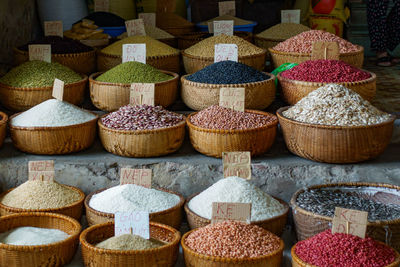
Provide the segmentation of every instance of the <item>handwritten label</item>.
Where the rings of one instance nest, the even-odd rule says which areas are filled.
[[[145,211],[133,211],[131,212],[118,212],[114,214],[115,220],[115,224],[114,228],[115,232],[115,236],[118,236],[126,234],[131,234],[140,236],[146,239],[150,239],[149,215],[149,212]]]
[[[45,21],[44,24],[44,32],[45,36],[58,36],[63,37],[63,25],[62,21]]]
[[[224,177],[237,176],[246,179],[250,180],[251,178],[251,156],[250,152],[246,151],[248,152],[223,152],[222,154],[223,166]]]
[[[144,104],[154,106],[155,90],[155,84],[153,83],[133,83],[131,84],[130,93],[130,105],[134,106],[137,105],[142,105]]]
[[[54,81],[53,86],[52,96],[58,100],[63,101],[64,87],[64,81],[60,80],[56,78]]]
[[[225,15],[229,15],[234,16],[236,15],[235,10],[235,1],[223,1],[218,3],[219,9],[219,16]]]
[[[51,63],[51,45],[30,45],[28,46],[29,54],[29,59],[30,61],[35,60],[45,61],[46,62]]]
[[[121,168],[120,175],[120,183],[121,185],[126,184],[133,184],[141,186],[148,188],[151,188],[152,174],[152,170],[150,169],[139,169],[125,168]]]
[[[300,10],[298,9],[294,10],[281,10],[281,23],[294,23],[299,24],[300,22]]]
[[[340,51],[339,50],[339,46],[337,42],[331,42],[317,41],[313,43],[312,50],[311,59],[313,60],[322,59],[339,60]]]
[[[155,27],[156,25],[156,14],[154,13],[140,13],[139,15],[139,19],[142,19],[144,23],[144,25],[147,25]]]
[[[238,111],[244,111],[245,103],[245,88],[221,88],[220,91],[219,105],[222,107],[229,108]]]
[[[130,36],[142,35],[146,35],[145,29],[144,27],[144,23],[143,19],[135,19],[133,20],[125,21],[125,23],[127,31],[127,35]]]
[[[213,21],[213,30],[214,36],[223,34],[232,36],[233,34],[234,28],[234,24],[233,20],[223,20],[219,21]]]
[[[251,203],[239,203],[219,202],[212,202],[212,215],[211,222],[212,224],[223,221],[230,220],[239,221],[249,223],[251,222]]]
[[[123,44],[122,63],[130,61],[135,61],[140,62],[146,64],[146,44]]]
[[[238,48],[236,44],[215,44],[214,53],[214,60],[215,64],[217,62],[229,60],[233,61],[238,62]]]
[[[336,207],[335,209],[335,213],[334,217],[332,221],[332,233],[343,233],[350,234],[361,237],[361,238],[365,238],[368,220],[368,212],[356,210],[347,209]]]
[[[55,176],[54,164],[54,160],[48,160],[44,161],[29,161],[28,164],[28,180],[33,181],[39,181],[37,180],[44,181],[53,181]]]
[[[104,12],[108,12],[109,10],[109,0],[94,0],[94,10],[95,12],[99,12],[103,11]]]

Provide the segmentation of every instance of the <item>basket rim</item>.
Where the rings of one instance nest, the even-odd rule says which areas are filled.
[[[327,221],[332,221],[332,217],[325,216],[308,211],[302,208],[297,205],[296,201],[299,195],[307,189],[314,189],[334,187],[380,187],[385,188],[394,189],[400,192],[400,186],[390,184],[382,183],[360,182],[341,182],[343,183],[338,183],[320,184],[309,186],[305,188],[302,188],[296,191],[292,196],[289,204],[290,204],[294,213],[296,211],[309,216]],[[378,226],[383,224],[387,225],[388,224],[400,224],[400,217],[399,219],[380,221],[368,221],[367,224],[369,226]]]
[[[165,249],[168,249],[177,245],[178,245],[181,238],[181,235],[179,231],[167,225],[155,222],[150,221],[149,224],[154,227],[161,228],[165,229],[173,233],[174,237],[172,241],[161,246],[160,247],[140,250],[116,250],[100,248],[95,247],[95,246],[87,241],[86,237],[90,232],[99,228],[104,228],[114,226],[114,222],[108,222],[100,224],[93,225],[83,230],[79,237],[81,245],[97,253],[106,254],[121,255],[119,256],[142,254],[153,254]]]
[[[44,217],[57,218],[61,220],[68,221],[74,225],[73,234],[69,235],[69,237],[63,240],[56,242],[44,245],[13,245],[0,243],[0,249],[24,252],[36,252],[40,253],[40,251],[53,248],[70,242],[74,240],[74,239],[78,239],[82,228],[79,222],[75,219],[71,217],[65,215],[53,213],[45,212],[25,212],[23,213],[13,214],[0,217],[0,222],[4,220],[11,220],[13,219],[18,220],[18,217],[30,217],[34,218],[39,217]],[[63,230],[57,229],[61,231]]]
[[[63,53],[58,54],[52,53],[51,56],[60,57],[74,57],[86,55],[95,54],[96,52],[96,50],[92,47],[88,46],[93,50],[89,51],[74,53]],[[14,52],[25,55],[29,55],[29,51],[27,51],[21,50],[16,47],[13,47]]]
[[[1,117],[0,122],[0,126],[4,124],[7,124],[8,120],[8,118],[9,118],[7,114],[1,111],[0,112],[0,119]]]
[[[274,54],[285,55],[295,56],[302,57],[307,57],[311,56],[311,53],[307,53],[289,52],[285,52],[276,50],[272,48],[268,48],[269,52]],[[361,50],[351,52],[341,53],[340,52],[340,56],[347,56],[356,55],[362,53],[364,53],[364,47],[360,45],[355,45]]]
[[[181,51],[182,57],[186,57],[191,59],[207,61],[214,61],[214,57],[196,56],[189,54],[185,52],[187,49]],[[246,59],[259,57],[266,56],[267,52],[268,52],[266,49],[258,47],[259,48],[263,50],[262,52],[255,54],[243,56],[238,56],[238,61]]]
[[[180,50],[176,49],[177,51],[176,53],[167,55],[151,56],[146,56],[146,64],[148,64],[147,61],[154,60],[161,60],[166,58],[170,58],[178,56],[178,58],[180,54]],[[96,52],[98,56],[102,56],[110,58],[121,58],[122,60],[122,55],[115,55],[102,52],[102,50],[97,50]]]

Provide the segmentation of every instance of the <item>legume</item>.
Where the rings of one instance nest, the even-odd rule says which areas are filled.
[[[83,18],[83,19],[87,19],[93,21],[97,26],[104,27],[112,27],[125,26],[125,20],[121,17],[112,13],[106,12],[94,12]],[[81,22],[81,20],[76,22],[76,23]]]
[[[147,35],[157,40],[164,39],[174,38],[174,36],[163,30],[157,27],[155,27],[148,25],[144,25],[146,34]],[[119,36],[117,37],[121,39],[122,39],[127,37],[127,33],[125,32]]]
[[[93,48],[85,45],[83,44],[79,41],[67,38],[66,37],[62,38],[58,36],[46,36],[32,41],[22,46],[21,46],[17,48],[23,51],[28,51],[28,46],[32,44],[50,44],[51,46],[51,53],[54,54],[62,54],[79,53],[93,51]]]
[[[101,248],[115,250],[142,250],[160,247],[164,244],[160,241],[152,238],[148,240],[136,235],[124,234],[125,235],[115,236],[107,239],[97,244],[96,247]]]
[[[225,20],[233,20],[234,24],[234,26],[239,25],[246,25],[254,23],[251,21],[245,20],[234,16],[228,15],[221,15],[223,16],[219,16],[204,22],[199,23],[202,25],[208,25],[208,22],[218,21]]]
[[[256,35],[256,36],[268,39],[279,40],[285,40],[298,34],[310,30],[310,28],[301,24],[293,23],[281,23],[276,25],[275,25],[260,33]]]
[[[159,12],[157,13],[156,14],[156,26],[162,29],[174,28],[178,28],[184,26],[191,26],[194,24],[180,16],[174,13],[168,12]]]

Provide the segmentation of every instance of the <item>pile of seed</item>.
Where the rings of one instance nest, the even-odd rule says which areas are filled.
[[[277,122],[277,118],[273,115],[265,115],[254,113],[237,111],[227,108],[215,105],[213,105],[199,112],[191,117],[190,122],[199,127],[210,129],[229,130],[233,130],[248,129],[257,128],[265,126],[270,125]]]
[[[113,55],[122,56],[122,48],[123,44],[146,44],[146,57],[160,56],[173,55],[180,53],[178,50],[167,45],[148,36],[130,36],[114,43],[108,46],[101,50],[103,53]]]
[[[10,207],[26,209],[53,209],[67,206],[79,200],[81,195],[77,192],[66,186],[56,182],[42,181],[27,181],[8,193],[0,200],[2,204]]]
[[[204,22],[200,23],[202,25],[208,25],[208,22],[228,20],[233,20],[234,24],[234,26],[241,25],[246,25],[254,23],[251,21],[245,20],[234,16],[228,15],[222,15]]]
[[[308,31],[305,31],[282,42],[273,47],[274,50],[285,52],[306,53],[312,53],[312,46],[315,41],[338,42],[340,51],[340,53],[358,52],[362,48],[349,42],[343,39],[332,33],[327,32],[322,30],[312,30]]]
[[[381,123],[391,119],[391,115],[377,109],[355,92],[341,85],[335,84],[328,84],[315,90],[302,99],[289,109],[283,112],[284,116],[297,121],[316,124],[342,126],[353,126],[372,125]]]
[[[224,221],[222,222],[208,225],[204,227],[197,229],[187,236],[184,242],[186,246],[198,253],[217,257],[236,258],[251,258],[269,254],[279,249],[281,242],[280,238],[266,230],[256,225],[246,224],[241,222],[231,221]]]
[[[160,241],[152,238],[148,240],[137,235],[125,234],[124,235],[116,236],[107,239],[97,244],[96,247],[105,249],[118,250],[143,250],[155,248],[165,245]]]
[[[256,36],[268,39],[277,40],[285,40],[296,35],[306,31],[310,31],[310,28],[304,25],[295,23],[282,23],[275,25],[260,33],[256,35]]]
[[[19,227],[0,234],[0,243],[12,245],[26,246],[43,245],[54,243],[67,239],[69,236],[68,234],[60,230],[56,229],[43,228],[35,227],[31,227]]]
[[[371,74],[367,72],[357,68],[349,64],[339,60],[322,60],[309,60],[302,63],[292,68],[281,73],[281,76],[289,79],[296,80],[300,81],[333,83],[344,82],[353,82],[358,81],[365,80],[371,77]]]
[[[168,28],[176,28],[188,26],[193,26],[193,23],[192,23],[180,16],[174,13],[168,12],[158,12],[160,13],[156,13],[156,26],[162,29],[168,30]]]
[[[392,263],[396,258],[395,250],[381,243],[379,243],[370,237],[362,238],[348,234],[337,233],[332,234],[330,229],[316,235],[309,239],[301,241],[296,244],[295,252],[301,260],[313,266],[326,267],[336,266],[357,267],[383,267]]]
[[[108,12],[94,12],[83,18],[89,20],[94,21],[94,24],[101,27],[118,27],[125,26],[125,20],[121,17],[112,13]],[[81,22],[81,20],[76,22],[77,23]]]
[[[208,66],[193,74],[186,76],[187,80],[200,83],[215,84],[238,84],[249,83],[267,80],[270,76],[251,67],[247,65],[238,62],[230,61],[219,61],[221,62],[214,63]]]
[[[157,27],[155,27],[150,25],[146,25],[144,26],[146,34],[147,35],[158,40],[163,39],[167,39],[174,38],[174,36],[163,30]],[[121,39],[122,39],[127,37],[127,33],[125,32],[118,37]]]
[[[236,44],[238,47],[238,56],[240,57],[254,55],[259,54],[264,52],[264,50],[237,36],[230,36],[223,34],[220,35],[209,37],[186,49],[185,52],[186,53],[193,56],[208,57],[214,57],[214,52],[215,44]]]
[[[79,41],[67,38],[62,38],[58,36],[47,36],[40,38],[30,42],[22,46],[21,46],[17,48],[23,51],[28,51],[28,46],[32,44],[50,44],[51,46],[51,53],[54,54],[62,54],[79,53],[93,51],[93,47],[87,46],[83,44]]]
[[[106,127],[119,130],[128,130],[132,131],[141,130],[151,130],[155,129],[171,127],[176,125],[184,120],[184,116],[183,115],[168,111],[161,106],[138,105],[134,106],[128,105],[120,108],[116,111],[109,114],[101,119],[102,122]]]
[[[97,81],[114,83],[122,83],[126,84],[137,83],[156,83],[161,82],[172,79],[173,77],[164,73],[153,67],[149,65],[134,61],[131,61],[120,64],[97,77],[96,79]]]
[[[8,86],[28,88],[53,86],[55,78],[62,80],[66,84],[73,83],[82,80],[81,76],[69,68],[65,66],[55,62],[50,63],[42,61],[28,61],[12,69],[4,76],[0,78],[0,82]]]

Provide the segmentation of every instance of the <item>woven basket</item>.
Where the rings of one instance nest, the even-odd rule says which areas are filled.
[[[184,258],[186,266],[195,267],[280,267],[282,262],[284,244],[281,239],[280,248],[272,253],[257,257],[247,258],[230,258],[216,257],[198,253],[186,246],[185,241],[189,234],[197,230],[192,230],[183,235],[181,241],[181,245],[183,249]]]
[[[45,228],[58,229],[70,235],[67,239],[54,243],[45,245],[27,246],[21,246],[4,244],[0,244],[0,266],[17,267],[36,267],[53,266],[51,267],[63,266],[71,261],[78,247],[79,240],[78,240],[81,227],[79,223],[74,219],[64,215],[48,213],[22,213],[1,217],[0,220],[0,232],[5,232],[15,228],[27,226]]]
[[[6,133],[8,118],[7,114],[3,113],[5,112],[0,112],[0,147],[2,147],[6,134]]]
[[[157,40],[166,44],[172,47],[177,48],[178,46],[178,39],[175,37],[171,38],[169,38],[157,39]]]
[[[169,72],[179,73],[180,69],[180,57],[179,53],[175,54],[163,56],[146,57],[146,64],[150,65],[158,69],[162,70],[171,71]],[[120,56],[107,54],[97,50],[97,63],[98,71],[103,72],[108,70],[122,63],[122,57]]]
[[[94,80],[103,73],[93,73],[89,78],[90,96],[93,104],[99,109],[107,111],[114,111],[121,107],[129,104],[130,92],[131,84],[102,82]],[[155,100],[154,98],[155,105],[160,105],[164,107],[168,107],[174,103],[177,97],[179,76],[178,74],[166,71],[160,71],[173,77],[172,79],[166,81],[155,83]]]
[[[276,89],[274,79],[275,81],[275,76],[271,74],[265,73],[271,77],[266,80],[257,82],[238,84],[212,84],[193,82],[186,79],[187,75],[181,77],[181,95],[182,99],[187,106],[194,110],[201,110],[213,105],[218,105],[219,101],[220,89],[224,87],[231,87],[235,88],[240,87],[245,87],[245,108],[252,109],[262,110],[268,107],[272,103],[275,98]]]
[[[184,204],[185,200],[181,194],[177,193],[166,189],[160,188],[157,190],[161,190],[172,194],[179,195],[180,199],[179,203],[173,207],[163,211],[150,213],[150,221],[165,224],[170,226],[176,229],[180,228],[182,217],[182,208]],[[93,192],[86,197],[84,203],[86,210],[86,218],[88,222],[89,226],[90,226],[107,222],[114,222],[114,214],[110,213],[101,212],[94,209],[90,207],[89,203],[92,196],[101,192],[109,188],[105,188]]]
[[[259,47],[267,50],[275,46],[279,43],[286,40],[283,39],[281,40],[264,38],[257,35],[254,35],[254,41],[255,45]],[[270,59],[270,53],[268,50],[267,55],[267,59]]]
[[[290,203],[296,228],[297,237],[299,241],[309,238],[331,227],[330,225],[332,220],[331,217],[319,215],[308,211],[299,207],[296,202],[298,196],[306,189],[299,189],[292,197]],[[395,220],[385,221],[368,222],[367,229],[367,234],[371,237],[379,241],[386,242],[395,249],[400,252],[400,219]],[[340,183],[336,184],[327,184],[311,186],[307,189],[329,188],[330,187],[334,188],[357,187],[369,187],[382,188],[400,191],[400,186],[394,185],[375,183]]]
[[[49,99],[53,98],[52,96],[53,86],[41,87],[30,88],[22,87],[16,87],[10,86],[0,83],[0,101],[2,105],[8,109],[15,111],[24,111]],[[82,75],[82,80],[73,83],[65,84],[64,91],[63,100],[70,103],[75,105],[79,105],[83,102],[86,85],[88,78],[86,75]]]
[[[352,163],[359,162],[375,158],[382,154],[391,140],[395,116],[393,115],[389,121],[374,125],[364,126],[332,126],[306,123],[287,118],[281,114],[290,107],[282,107],[277,112],[277,114],[287,148],[293,153],[301,157],[315,161],[330,163]]]
[[[197,113],[192,113],[187,118],[186,123],[188,127],[190,139],[193,147],[199,152],[208,156],[220,158],[222,157],[222,152],[246,151],[250,151],[251,156],[263,155],[273,144],[276,136],[276,132],[278,121],[276,120],[268,125],[252,129],[236,130],[219,130],[202,128],[194,125],[190,121],[191,117]],[[246,110],[246,112],[271,116],[275,116],[266,112],[251,110]]]
[[[80,238],[83,259],[85,267],[107,267],[144,266],[161,266],[170,267],[174,266],[177,260],[179,251],[179,243],[181,235],[178,231],[171,227],[158,223],[150,222],[150,237],[168,243],[157,248],[142,250],[128,250],[124,251],[120,250],[113,250],[94,247],[95,245],[109,238],[114,236],[114,222],[109,222],[101,224],[95,225],[88,228],[81,233]]]
[[[205,39],[210,36],[208,32],[192,32],[182,35],[178,36],[178,49],[183,50],[188,48]],[[237,31],[235,31],[234,34],[235,35],[242,38],[247,41],[251,43],[255,43],[253,41],[253,37],[251,32]]]
[[[76,201],[66,206],[58,208],[50,209],[27,209],[11,207],[3,204],[0,202],[0,216],[4,216],[19,213],[30,212],[28,213],[37,212],[46,212],[60,214],[68,216],[80,221],[82,213],[83,203],[85,198],[85,194],[79,189],[71,186],[66,186],[70,189],[78,192],[80,196],[79,200]],[[15,188],[12,188],[0,194],[0,201],[2,200],[4,196],[13,190]]]
[[[306,54],[290,52],[283,52],[279,51],[269,48],[269,50],[273,64],[274,68],[276,68],[285,63],[297,63],[299,64],[308,60],[311,60],[311,53]],[[360,50],[356,52],[344,53],[340,53],[339,59],[347,63],[356,66],[354,67],[362,68],[364,59],[364,48],[361,46],[359,46]]]
[[[289,208],[288,204],[284,201],[278,198],[274,197],[277,200],[283,205],[285,206],[285,212],[280,215],[267,219],[259,221],[255,221],[251,223],[261,227],[275,234],[276,235],[281,236],[285,227],[287,218],[289,212]],[[190,229],[194,229],[198,228],[203,227],[211,223],[211,220],[205,218],[198,215],[189,208],[188,204],[190,200],[198,194],[195,194],[187,199],[185,203],[184,208],[187,218]]]
[[[186,53],[182,51],[183,62],[186,73],[190,74],[198,71],[214,63],[214,57],[207,57],[193,56]],[[239,56],[238,61],[242,63],[252,67],[262,72],[265,66],[266,56],[266,51],[263,51],[262,53],[249,56]]]
[[[93,119],[84,123],[69,126],[53,127],[25,127],[13,126],[10,122],[9,126],[11,137],[13,144],[16,148],[24,152],[34,154],[44,154],[49,155],[62,154],[66,154],[83,150],[91,146],[93,143],[96,136],[96,123],[98,116]],[[11,116],[10,121],[16,116],[20,113]]]
[[[174,36],[180,36],[185,34],[190,33],[195,31],[195,25],[185,25],[174,27],[163,27],[162,24],[161,25],[157,25],[157,27],[158,27],[165,31]]]
[[[52,54],[51,56],[52,60],[61,64],[68,67],[78,73],[86,74],[88,75],[94,72],[96,68],[96,54],[94,49],[93,51],[77,53],[61,54]],[[19,65],[29,60],[29,52],[20,50],[16,48],[13,48],[15,65]]]

